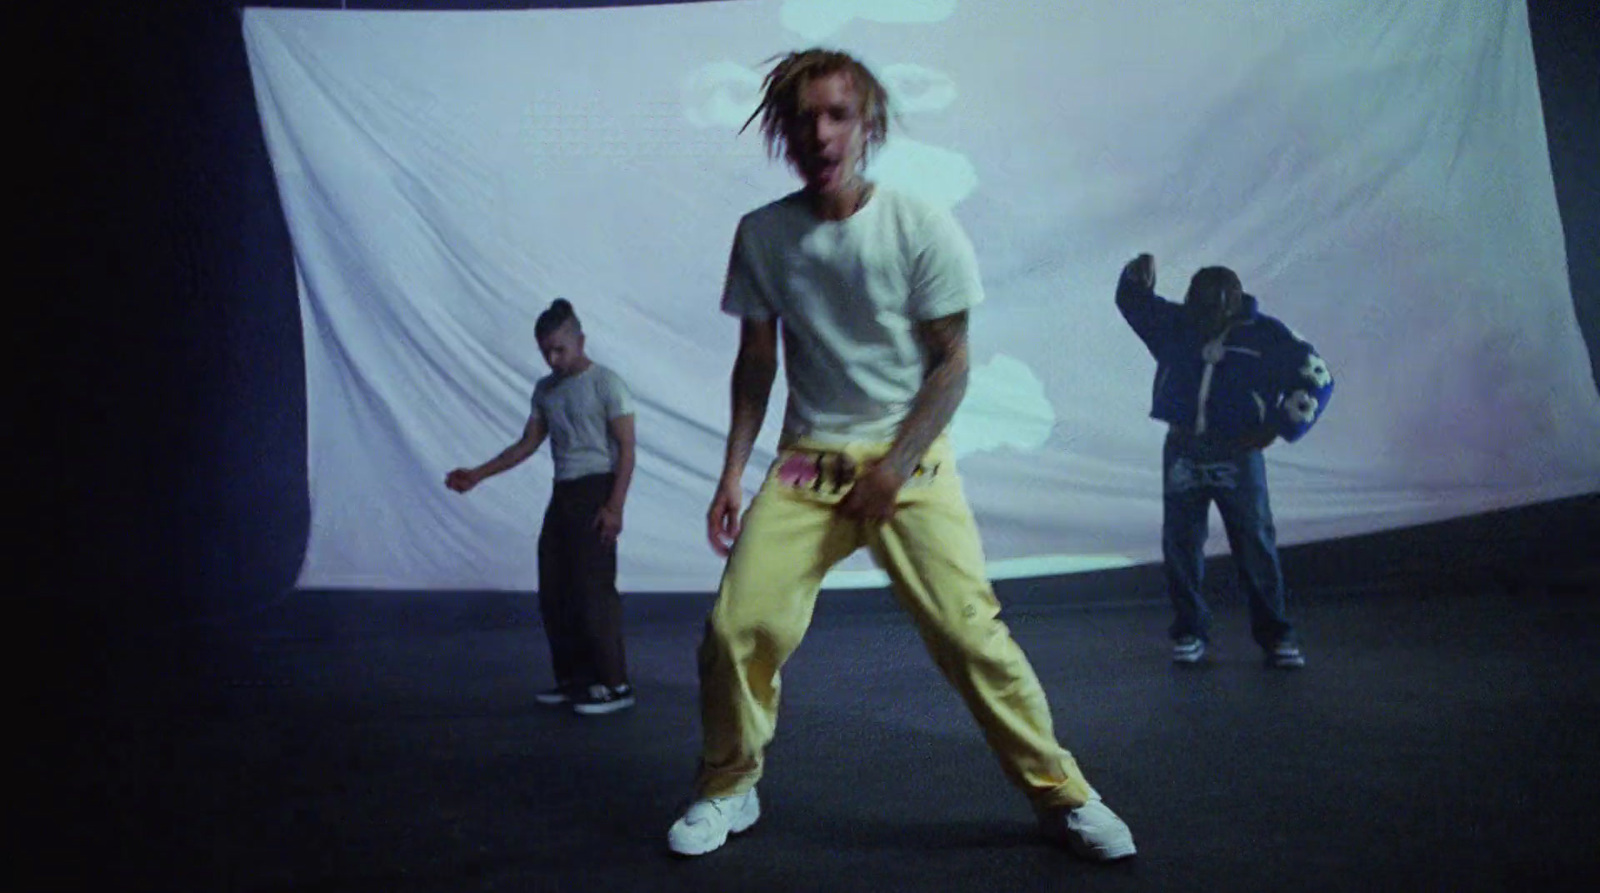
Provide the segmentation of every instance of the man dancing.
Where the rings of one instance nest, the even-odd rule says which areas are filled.
[[[944,432],[962,398],[968,379],[967,312],[984,297],[972,245],[949,213],[864,179],[865,157],[887,138],[888,104],[884,88],[862,63],[843,53],[813,49],[784,56],[766,77],[757,113],[770,154],[783,154],[804,183],[802,189],[743,216],[735,235],[721,308],[742,320],[740,346],[732,377],[732,417],[723,470],[706,518],[712,547],[729,559],[699,653],[703,741],[697,798],[669,831],[669,848],[685,856],[711,852],[757,821],[764,750],[774,736],[782,667],[806,632],[824,575],[835,564],[864,545],[889,575],[896,598],[916,624],[934,660],[971,710],[1010,781],[1030,799],[1047,834],[1088,859],[1113,860],[1136,852],[1130,831],[1089,786],[1072,755],[1057,743],[1041,683],[1004,623],[986,575],[981,545]],[[778,457],[741,522],[741,481],[759,430],[777,369],[780,329],[789,393]]]

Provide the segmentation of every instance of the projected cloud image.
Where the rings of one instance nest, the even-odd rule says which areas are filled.
[[[960,151],[915,140],[895,132],[880,152],[873,158],[868,170],[870,178],[887,186],[909,193],[946,208],[951,208],[967,198],[978,186],[978,175],[970,159]],[[907,117],[944,111],[955,100],[957,92],[954,80],[943,72],[919,64],[899,63],[884,66],[881,78],[890,94],[897,113]]]
[[[1175,298],[1200,265],[1227,263],[1271,312],[1309,340],[1339,391],[1310,435],[1266,452],[1280,543],[1348,536],[1600,489],[1600,407],[1572,307],[1524,7],[1520,0],[1486,0],[1482,14],[1458,15],[1448,4],[1214,1],[1207,4],[748,1],[536,11],[453,13],[246,9],[243,26],[260,113],[294,247],[307,369],[308,484],[313,515],[301,586],[533,590],[535,543],[552,476],[545,453],[459,497],[439,484],[446,470],[492,457],[520,434],[534,382],[548,371],[532,344],[533,319],[558,295],[574,299],[593,356],[628,382],[638,409],[639,456],[620,553],[619,584],[634,591],[710,591],[722,566],[704,542],[703,518],[721,462],[738,325],[716,306],[738,217],[799,186],[783,163],[766,160],[758,133],[736,133],[754,109],[767,57],[818,42],[861,54],[886,84],[903,122],[869,168],[872,179],[950,208],[974,242],[988,299],[972,313],[974,370],[951,433],[993,575],[1050,574],[1159,558],[1161,425],[1148,419],[1154,363],[1111,303],[1117,272],[1138,251],[1157,255],[1162,293]],[[751,493],[774,454],[785,393],[781,375],[745,486]],[[860,555],[832,579],[860,586],[881,582]]]
[[[786,0],[782,6],[782,25],[814,42],[833,36],[837,31],[856,19],[873,22],[909,24],[938,22],[950,17],[957,5],[956,0]]]
[[[763,72],[728,61],[718,61],[703,65],[685,78],[682,93],[686,120],[696,127],[740,127],[748,120],[759,102]],[[957,96],[954,82],[946,75],[923,66],[911,64],[886,65],[878,76],[891,95],[897,114],[908,115],[944,110]]]
[[[876,182],[919,197],[946,208],[954,207],[969,196],[978,186],[977,174],[968,158],[961,153],[903,138],[890,140],[868,165],[868,176]]]
[[[899,134],[892,134],[887,144],[874,156],[867,173],[876,182],[920,197],[945,208],[954,207],[978,187],[978,175],[968,157],[961,152],[921,142]],[[682,98],[685,121],[698,128],[740,128],[749,120],[759,101],[762,72],[720,60],[701,66],[683,79]],[[955,83],[947,76],[918,64],[886,65],[882,78],[900,115],[913,115],[944,110],[956,97]]]
[[[706,64],[685,78],[682,91],[682,103],[686,120],[693,126],[701,128],[740,128],[748,120],[759,102],[762,73],[727,61],[721,61]]]
[[[1055,410],[1045,395],[1043,384],[1028,366],[1015,358],[1001,355],[972,370],[967,395],[952,422],[950,436],[958,456],[1007,448],[1026,453],[1039,449],[1045,444],[1056,422]]]
[[[903,115],[914,115],[920,113],[945,110],[957,97],[956,84],[949,76],[939,71],[917,64],[901,63],[883,66],[878,76],[889,92],[897,112]]]

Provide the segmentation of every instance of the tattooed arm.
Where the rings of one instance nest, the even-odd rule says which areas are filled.
[[[922,384],[887,454],[861,477],[839,508],[845,514],[875,520],[885,520],[893,514],[895,497],[900,487],[912,474],[929,447],[948,426],[966,391],[970,366],[967,337],[967,315],[965,311],[918,324],[917,331],[923,343],[928,365]]]
[[[777,319],[758,321],[747,320],[742,323],[740,348],[733,371],[731,385],[732,415],[725,456],[722,480],[739,481],[747,464],[766,412],[777,369]]]
[[[908,478],[933,442],[948,426],[966,393],[970,366],[967,336],[967,315],[965,311],[918,324],[917,330],[928,359],[928,368],[910,411],[901,424],[893,445],[882,461],[903,478]]]
[[[707,531],[713,550],[726,557],[739,533],[739,515],[742,499],[741,480],[765,415],[777,368],[777,318],[763,321],[747,320],[742,321],[740,348],[734,367],[731,384],[732,416],[726,447],[724,467],[707,516]]]

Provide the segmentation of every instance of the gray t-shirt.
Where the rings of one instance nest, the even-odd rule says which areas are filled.
[[[789,396],[784,425],[785,439],[800,437],[831,443],[892,440],[922,384],[926,362],[915,324],[964,311],[981,302],[984,296],[973,246],[951,214],[940,207],[880,186],[862,209],[843,221],[820,220],[797,192],[743,216],[736,231],[721,307],[729,314],[752,320],[780,319]]]
[[[551,374],[537,381],[532,398],[532,411],[544,424],[550,438],[555,480],[562,481],[615,471],[619,446],[610,435],[609,421],[634,414],[632,398],[623,380],[611,370],[598,364],[592,364],[582,372],[564,378]]]

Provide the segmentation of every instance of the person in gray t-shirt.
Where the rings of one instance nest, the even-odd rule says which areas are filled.
[[[539,602],[556,676],[556,687],[536,695],[541,704],[571,704],[579,714],[605,714],[631,706],[635,698],[628,682],[622,636],[620,596],[615,585],[617,540],[623,525],[623,509],[634,466],[635,446],[633,400],[620,376],[586,356],[583,331],[570,302],[559,298],[537,319],[536,332],[540,350],[553,372],[536,383],[530,415],[521,438],[488,462],[474,468],[452,470],[445,485],[464,494],[486,478],[514,467],[532,455],[548,435],[551,442],[555,482],[538,543]]]

